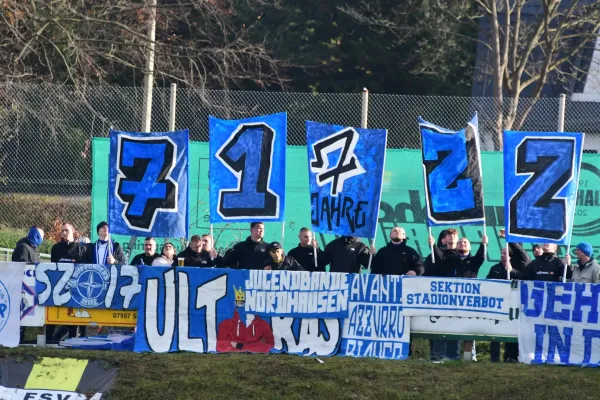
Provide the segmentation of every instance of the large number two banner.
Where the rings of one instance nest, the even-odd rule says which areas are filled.
[[[504,176],[506,240],[510,242],[540,242],[566,244],[570,241],[582,157],[584,133],[551,133],[504,131]]]
[[[109,174],[110,178],[108,218],[112,233],[135,236],[176,237],[187,237],[188,219],[188,131],[140,133],[132,133],[110,130],[110,155]]]
[[[519,319],[519,358],[520,362],[535,364],[546,363],[598,367],[600,363],[600,340],[599,305],[600,284],[568,283],[520,281],[521,301],[521,311]]]
[[[434,125],[419,118],[419,124],[421,132],[424,181],[428,222],[430,226],[442,225],[481,224],[485,222],[485,217],[483,205],[483,192],[478,131],[478,119],[476,113],[465,129],[458,131],[453,131]]]
[[[387,131],[382,129],[361,129],[306,121],[311,209],[311,220],[313,228],[316,232],[370,238],[375,236],[380,202],[385,162],[385,152],[387,140]]]
[[[285,168],[287,113],[280,113],[271,115],[237,120],[225,120],[209,117],[210,173],[210,223],[224,222],[283,221],[285,216]]]

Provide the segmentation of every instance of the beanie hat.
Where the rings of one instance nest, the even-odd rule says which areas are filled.
[[[108,224],[108,223],[104,221],[100,222],[97,226],[97,234],[98,232],[101,228],[102,228],[109,225]]]
[[[576,246],[577,250],[578,249],[589,257],[592,257],[593,255],[593,248],[591,244],[584,242],[581,243]]]

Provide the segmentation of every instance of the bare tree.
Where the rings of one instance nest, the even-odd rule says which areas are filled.
[[[144,72],[146,55],[149,8],[144,0],[65,0],[43,1],[3,0],[0,3],[0,76],[4,81],[68,83],[78,86],[99,83],[137,84]],[[252,42],[248,38],[253,23],[244,24],[244,11],[258,3],[264,5],[270,0],[158,0],[157,12],[155,75],[158,80],[176,82],[188,87],[209,88],[224,88],[243,82],[252,82],[258,87],[284,84],[278,73],[279,62],[270,55],[262,42]]]
[[[502,129],[520,129],[546,84],[555,81],[565,84],[573,79],[580,79],[585,75],[574,61],[583,57],[586,50],[594,49],[600,27],[600,0],[409,0],[398,3],[391,9],[383,9],[382,0],[363,2],[360,8],[342,8],[347,14],[379,31],[393,32],[400,43],[411,40],[419,43],[419,52],[408,57],[415,61],[414,73],[436,73],[437,69],[442,68],[450,53],[463,51],[463,47],[474,43],[489,53],[489,63],[477,72],[490,76],[495,100],[495,147],[500,148],[502,144]],[[520,100],[525,94],[534,99],[519,107]],[[504,106],[504,98],[509,98],[508,107]]]

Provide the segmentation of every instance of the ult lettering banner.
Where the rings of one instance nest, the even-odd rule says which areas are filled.
[[[38,304],[44,306],[60,306],[89,309],[100,308],[120,310],[135,310],[139,307],[140,295],[142,288],[139,277],[139,271],[137,266],[124,266],[91,264],[55,263],[39,263],[36,268],[36,287]]]
[[[19,334],[20,322],[21,292],[23,276],[25,268],[25,263],[12,262],[8,263],[0,263],[0,346],[11,347],[18,347],[20,340]]]
[[[530,364],[539,364],[544,363],[596,367],[600,365],[600,337],[599,310],[600,284],[568,283],[543,282],[535,281],[520,281],[521,305],[521,314],[519,318],[519,361]]]
[[[109,194],[108,221],[112,233],[126,235],[164,237],[168,238],[187,237],[188,227],[188,130],[171,132],[133,133],[110,130]]]
[[[459,131],[453,131],[434,125],[419,118],[422,143],[423,168],[428,221],[430,226],[447,225],[484,224],[485,216],[483,205],[483,196],[482,175],[480,157],[478,123],[477,113],[472,120],[468,123],[467,127]]]
[[[246,222],[259,221],[270,222],[283,221],[285,217],[285,173],[287,113],[280,113],[271,115],[237,120],[225,120],[209,117],[210,179],[210,223],[229,222]]]
[[[376,230],[385,162],[385,153],[387,138],[387,131],[382,129],[362,129],[306,121],[308,156],[310,197],[311,201],[311,222],[314,231],[339,235],[373,238]]]
[[[477,317],[505,321],[509,320],[510,312],[511,281],[447,278],[437,278],[402,276],[402,293],[403,315],[408,316],[442,316],[465,317]]]
[[[506,240],[510,242],[522,242],[567,244],[571,236],[577,187],[579,179],[583,148],[584,133],[532,132],[504,131],[504,180]]]

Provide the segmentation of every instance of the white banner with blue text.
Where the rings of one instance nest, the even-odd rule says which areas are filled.
[[[475,317],[506,321],[510,319],[510,305],[511,281],[449,278],[402,276],[402,299],[404,316],[441,316],[464,317]]]
[[[599,312],[600,284],[543,282],[533,281],[520,281],[521,313],[519,320],[519,360],[524,363],[533,364],[539,364],[543,363],[582,366],[592,366],[597,367],[600,363],[600,335]]]

